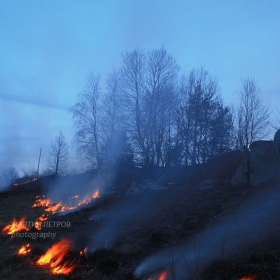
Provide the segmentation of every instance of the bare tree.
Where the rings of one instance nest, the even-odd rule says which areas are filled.
[[[241,90],[239,91],[240,101],[238,109],[238,146],[243,149],[248,150],[251,143],[254,141],[262,139],[267,136],[269,132],[270,114],[270,107],[268,103],[262,97],[260,89],[252,78],[248,78],[243,80]]]
[[[127,126],[130,138],[132,140],[135,153],[141,158],[145,166],[149,166],[150,164],[163,165],[164,161],[163,154],[164,144],[168,135],[168,130],[170,133],[171,117],[171,108],[174,101],[174,88],[179,68],[174,59],[163,47],[161,49],[145,52],[138,49],[131,52],[128,52],[123,55],[123,65],[121,69],[121,83],[124,110],[127,116]]]
[[[62,132],[60,130],[59,134],[50,145],[49,158],[49,167],[53,174],[57,175],[63,173],[67,167],[68,155],[68,145],[64,136]]]
[[[120,79],[120,74],[118,71],[114,71],[113,73],[109,75],[106,81],[107,89],[103,96],[102,103],[101,112],[102,116],[100,119],[101,124],[101,128],[102,134],[101,132],[102,141],[105,142],[115,140],[120,131],[125,130],[124,125],[124,113],[122,109],[121,91],[120,84],[121,84]]]
[[[99,97],[100,93],[99,82],[99,76],[94,77],[91,72],[87,80],[87,84],[85,88],[82,93],[78,95],[79,101],[69,110],[72,114],[73,123],[76,130],[75,139],[76,145],[77,143],[78,152],[81,157],[86,162],[88,170],[92,171],[100,167],[100,151],[101,147],[100,130],[99,126],[100,122]]]

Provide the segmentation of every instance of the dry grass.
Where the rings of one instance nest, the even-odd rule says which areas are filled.
[[[0,234],[0,279],[69,279],[102,280],[115,279],[130,280],[134,279],[132,272],[142,259],[167,246],[171,246],[179,240],[191,236],[200,231],[210,223],[212,219],[236,208],[258,190],[254,189],[238,190],[225,185],[220,185],[207,190],[172,188],[167,192],[176,198],[176,203],[168,206],[153,220],[144,227],[136,230],[117,242],[110,250],[99,250],[84,261],[78,259],[79,249],[74,246],[71,253],[71,258],[77,262],[77,269],[68,275],[53,275],[47,267],[39,267],[35,265],[36,260],[52,245],[63,237],[69,237],[87,223],[87,218],[93,213],[94,208],[85,209],[67,215],[67,220],[71,220],[73,226],[69,228],[55,228],[57,235],[56,240],[48,239],[12,238],[4,234]],[[243,276],[250,275],[256,276],[257,280],[275,280],[280,279],[280,247],[271,244],[267,244],[260,248],[258,254],[247,256],[238,256],[234,259],[215,262],[206,269],[201,276],[200,280],[236,280]],[[36,195],[41,195],[40,182],[34,182],[24,186],[20,186],[10,192],[0,193],[0,225],[1,229],[11,222],[14,218],[19,219],[24,216],[26,220],[33,221],[43,213],[43,208],[32,208],[31,206],[35,201]],[[27,257],[18,257],[17,252],[20,247],[27,243],[31,244],[32,252]],[[111,200],[104,201],[105,207],[110,207]],[[81,244],[85,241],[81,234]]]

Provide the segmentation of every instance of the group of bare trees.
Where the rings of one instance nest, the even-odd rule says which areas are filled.
[[[132,160],[134,165],[147,167],[177,165],[190,165],[200,163],[205,163],[208,159],[237,148],[249,147],[252,142],[259,139],[265,135],[269,117],[269,106],[262,102],[260,91],[252,79],[247,79],[243,81],[240,93],[240,101],[237,119],[232,108],[224,105],[223,100],[219,92],[218,82],[203,68],[191,71],[188,76],[179,77],[179,67],[175,60],[163,47],[152,51],[145,51],[138,49],[123,54],[121,67],[112,73],[106,81],[106,89],[101,92],[100,79],[90,74],[85,89],[78,97],[77,103],[70,109],[76,131],[75,138],[79,153],[90,169],[97,169],[109,164],[111,158],[115,158],[125,154]]]
[[[77,103],[70,109],[76,133],[75,140],[78,154],[89,171],[94,171],[113,167],[125,170],[131,165],[150,169],[154,167],[187,166],[206,162],[210,159],[234,149],[248,152],[251,142],[265,138],[269,131],[269,124],[270,108],[268,103],[263,100],[261,92],[256,83],[251,77],[242,81],[239,93],[239,103],[235,111],[233,107],[225,106],[219,91],[218,82],[204,68],[194,69],[186,76],[179,76],[179,66],[173,57],[163,48],[147,51],[137,49],[123,54],[121,66],[107,77],[105,90],[101,90],[100,78],[90,73],[84,90],[79,94]],[[48,161],[48,174],[63,174],[67,168],[68,154],[68,145],[63,133],[59,132],[50,145]],[[2,180],[11,182],[16,177],[16,173],[11,169],[1,173]]]

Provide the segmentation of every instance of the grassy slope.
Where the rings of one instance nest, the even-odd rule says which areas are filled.
[[[112,278],[117,273],[119,279],[133,279],[132,272],[142,258],[151,254],[164,246],[170,246],[178,240],[191,236],[203,229],[214,217],[237,207],[249,197],[259,190],[255,189],[237,190],[226,185],[203,190],[185,190],[181,187],[172,186],[166,193],[176,198],[176,203],[169,206],[145,228],[140,228],[115,244],[114,248],[110,250],[100,250],[94,254],[86,261],[81,260],[77,258],[79,251],[78,247],[73,248],[71,259],[75,259],[78,265],[76,271],[67,276],[61,275],[52,275],[48,268],[36,267],[33,262],[48,248],[62,237],[68,237],[87,222],[87,217],[94,212],[94,207],[67,215],[67,220],[71,220],[74,226],[68,229],[62,228],[56,229],[57,237],[55,241],[51,239],[42,239],[16,238],[12,239],[8,236],[2,234],[0,238],[0,279],[95,279],[104,280]],[[254,275],[261,279],[280,279],[280,246],[276,244],[267,244],[259,248],[259,253],[252,255],[250,259],[240,256],[232,260],[216,262],[204,271],[203,279],[230,279],[235,280],[244,275]],[[36,195],[40,195],[40,186],[38,182],[34,182],[27,185],[21,186],[9,192],[0,194],[0,225],[1,229],[9,223],[14,218],[18,219],[25,216],[27,220],[34,220],[43,212],[43,208],[30,208],[35,201]],[[33,251],[26,257],[18,257],[16,253],[20,246],[30,242]],[[102,202],[110,205],[110,200]],[[42,229],[47,231],[50,229]]]

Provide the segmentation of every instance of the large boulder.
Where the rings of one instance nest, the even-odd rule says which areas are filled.
[[[252,185],[258,185],[273,180],[279,180],[280,178],[279,168],[279,164],[275,147],[272,141],[257,141],[252,143],[251,147],[250,156],[250,176]]]
[[[250,147],[249,157],[243,160],[241,164],[238,168],[236,172],[231,181],[232,186],[247,186],[247,176],[249,171],[250,182],[251,186],[255,186],[267,183],[267,182],[276,181],[280,180],[280,167],[277,155],[273,141],[257,141],[252,143]],[[247,162],[249,159],[249,169],[247,166]]]

